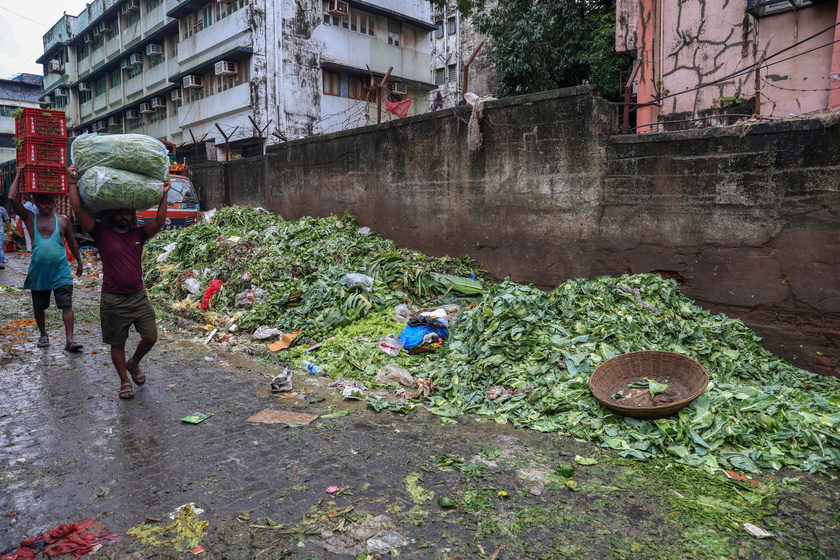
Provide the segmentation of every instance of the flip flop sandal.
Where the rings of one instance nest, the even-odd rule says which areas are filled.
[[[119,394],[119,398],[125,400],[134,398],[133,388],[131,383],[125,383],[120,386]]]
[[[128,372],[136,385],[141,386],[146,383],[146,377],[144,372],[138,367],[134,370],[128,369]]]
[[[73,341],[68,341],[64,349],[65,351],[72,352],[79,352],[83,349],[83,345],[76,343]]]
[[[41,336],[38,341],[36,345],[38,347],[46,347],[50,346],[49,337],[47,336]]]

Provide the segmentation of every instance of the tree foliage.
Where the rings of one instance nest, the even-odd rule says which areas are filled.
[[[614,51],[615,23],[615,6],[612,0],[504,0],[486,7],[483,0],[458,0],[458,8],[462,15],[470,15],[478,31],[489,37],[488,57],[495,70],[498,83],[497,96],[504,97],[590,83],[597,85],[602,96],[615,100],[621,95],[620,72],[630,67],[631,61]]]

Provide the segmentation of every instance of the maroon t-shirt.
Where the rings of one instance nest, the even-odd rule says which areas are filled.
[[[137,227],[125,233],[119,233],[96,222],[90,234],[96,243],[101,259],[103,267],[103,279],[102,292],[113,294],[131,294],[143,289],[141,258],[143,246],[148,238],[143,227]]]

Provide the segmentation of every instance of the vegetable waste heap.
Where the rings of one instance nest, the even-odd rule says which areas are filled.
[[[481,291],[442,281],[441,273],[462,277],[482,273],[468,260],[434,259],[415,252],[397,250],[393,243],[374,234],[362,235],[352,218],[306,218],[290,223],[270,214],[234,207],[218,212],[213,222],[152,239],[145,263],[150,293],[200,320],[222,325],[234,316],[240,329],[252,330],[265,325],[287,332],[304,329],[298,340],[323,342],[316,361],[329,375],[376,385],[373,379],[381,366],[393,363],[411,369],[415,377],[426,378],[432,394],[416,393],[432,413],[451,418],[466,413],[546,432],[556,432],[590,440],[639,460],[662,456],[703,469],[732,468],[751,472],[782,467],[820,472],[840,466],[840,380],[799,370],[763,349],[760,338],[738,320],[704,310],[682,295],[676,283],[651,274],[571,280],[548,292],[506,280]],[[617,415],[597,402],[589,393],[588,378],[599,364],[619,354],[639,350],[662,350],[685,354],[699,361],[711,375],[708,391],[674,416],[656,420],[638,420]],[[399,329],[392,310],[407,303],[417,307],[456,303],[463,308],[458,321],[450,326],[448,340],[437,352],[393,358],[377,349],[376,339]],[[187,291],[188,279],[206,288],[212,278],[224,281],[209,314],[200,314],[201,291]],[[344,277],[360,272],[374,278],[370,291],[361,286],[348,287]],[[297,345],[284,358],[300,358],[306,345]],[[244,292],[255,296],[249,302],[241,297]]]

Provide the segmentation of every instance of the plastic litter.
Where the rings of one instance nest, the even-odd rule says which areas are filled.
[[[303,360],[301,363],[302,367],[311,373],[315,375],[320,375],[326,377],[326,374],[321,367],[307,360]]]
[[[394,315],[395,320],[401,323],[406,323],[409,319],[414,313],[410,307],[405,304],[401,304],[395,308]]]
[[[279,336],[283,334],[283,331],[275,328],[271,328],[266,326],[261,326],[256,329],[252,335],[252,337],[259,340],[263,340],[268,339],[275,336]]]
[[[191,294],[196,295],[201,292],[201,283],[195,278],[188,278],[182,283],[182,287]]]
[[[220,291],[223,284],[221,280],[211,280],[210,284],[205,291],[200,305],[201,309],[206,310],[210,308],[210,301],[214,295]]]
[[[408,387],[415,385],[415,380],[411,374],[404,368],[396,364],[389,364],[379,369],[378,373],[374,380],[376,382],[385,384],[386,383],[396,382]]]
[[[392,357],[396,357],[400,352],[402,350],[403,344],[398,335],[394,334],[383,336],[379,341],[379,349]]]
[[[357,231],[359,234],[364,235],[369,235],[371,232],[371,228],[367,227],[360,227]]]
[[[355,273],[350,273],[345,276],[345,282],[349,289],[356,286],[361,286],[367,291],[371,291],[373,285],[374,279],[371,277],[363,274]]]
[[[284,368],[283,372],[272,379],[270,383],[270,388],[272,392],[287,392],[292,390],[292,371],[288,368]]]

